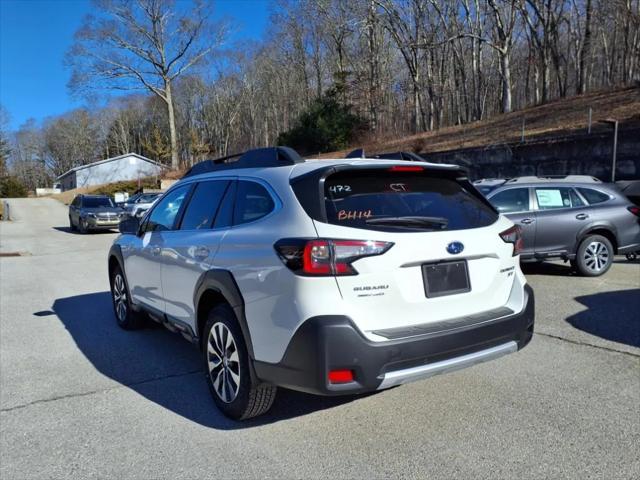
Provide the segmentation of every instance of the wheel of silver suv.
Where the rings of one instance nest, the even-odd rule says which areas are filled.
[[[114,280],[113,293],[113,300],[115,308],[115,312],[118,319],[121,322],[125,321],[127,314],[128,307],[127,302],[127,295],[123,277],[121,273],[118,272],[115,276]]]
[[[202,351],[207,382],[214,401],[219,409],[228,417],[239,420],[251,418],[262,414],[269,410],[276,396],[277,388],[273,385],[262,383],[250,373],[250,361],[244,337],[233,310],[226,304],[222,304],[215,307],[209,312],[202,336]]]
[[[129,330],[140,328],[144,325],[144,317],[132,309],[131,299],[125,276],[120,266],[115,266],[112,270],[110,279],[111,287],[111,294],[113,307],[116,320],[119,326],[124,329]]]
[[[579,273],[585,276],[599,276],[605,273],[612,265],[614,253],[612,244],[606,237],[599,235],[593,235],[584,239],[579,246],[576,258],[576,267]]]
[[[207,344],[208,365],[210,380],[217,395],[223,402],[229,403],[237,397],[240,385],[240,367],[238,349],[232,333],[223,323],[217,322],[213,326],[209,333]]]

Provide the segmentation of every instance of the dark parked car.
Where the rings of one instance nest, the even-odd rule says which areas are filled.
[[[77,195],[69,207],[69,224],[72,231],[78,230],[81,233],[86,233],[92,230],[105,230],[118,228],[119,222],[124,217],[124,213],[123,209],[117,206],[109,196],[103,195]]]
[[[524,247],[521,257],[523,261],[556,258],[568,260],[579,273],[586,276],[600,276],[610,268],[615,254],[626,254],[640,249],[640,207],[634,204],[614,185],[604,183],[592,177],[575,175],[555,178],[525,177],[511,179],[490,192],[487,197],[492,204],[521,228],[524,242]]]

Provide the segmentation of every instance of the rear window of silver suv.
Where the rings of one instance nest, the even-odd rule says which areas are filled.
[[[401,172],[375,172],[347,171],[334,174],[327,178],[324,185],[327,220],[333,224],[375,230],[412,231],[421,230],[460,230],[488,226],[496,221],[497,214],[453,179],[425,175],[421,173]]]
[[[580,193],[587,201],[591,205],[605,202],[611,198],[609,195],[594,189],[578,187],[577,189]]]

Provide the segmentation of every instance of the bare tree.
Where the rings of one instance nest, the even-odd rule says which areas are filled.
[[[30,190],[47,185],[50,179],[49,171],[46,164],[46,158],[43,133],[34,119],[28,119],[18,130],[15,134],[15,146],[11,154],[11,160],[10,171],[14,175]]]
[[[0,105],[0,178],[7,175],[7,161],[11,152],[11,149],[9,145],[8,132],[9,114],[4,106]]]
[[[394,40],[398,49],[402,56],[409,72],[412,86],[413,106],[413,131],[418,133],[423,126],[422,70],[424,43],[425,38],[424,28],[426,21],[426,4],[424,0],[402,0],[396,3],[389,0],[375,0],[377,4],[384,12],[385,26]]]
[[[516,0],[486,0],[489,6],[493,16],[493,41],[489,42],[489,45],[496,50],[499,56],[500,64],[500,71],[502,90],[502,112],[507,113],[511,111],[512,107],[512,98],[511,57],[511,53],[517,17],[516,12],[517,9]]]
[[[172,168],[179,168],[178,145],[172,87],[175,80],[196,65],[201,64],[220,42],[223,29],[216,29],[210,21],[207,3],[196,0],[192,8],[184,11],[183,5],[177,6],[170,0],[101,0],[95,2],[99,16],[87,16],[83,26],[76,32],[76,42],[69,52],[67,58],[74,71],[69,85],[75,90],[86,88],[147,89],[166,103],[170,136]]]
[[[589,69],[587,62],[588,57],[591,53],[592,33],[592,27],[591,23],[592,15],[592,0],[586,0],[585,11],[585,19],[584,34],[582,38],[582,43],[579,52],[579,59],[578,72],[579,72],[577,89],[576,90],[578,94],[583,93],[588,89]]]
[[[47,121],[44,127],[41,148],[41,152],[37,152],[37,156],[47,163],[53,174],[57,176],[62,174],[68,170],[77,166],[90,163],[96,160],[99,156],[97,149],[99,143],[95,141],[99,136],[99,131],[89,111],[85,109],[78,109],[67,114]],[[30,142],[31,148],[35,148],[34,142]],[[32,152],[31,157],[35,156]]]

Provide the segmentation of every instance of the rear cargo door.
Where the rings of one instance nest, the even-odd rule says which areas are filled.
[[[361,258],[353,263],[358,275],[335,276],[350,317],[365,331],[440,321],[490,310],[505,305],[513,283],[515,259],[512,245],[501,240],[499,234],[511,225],[507,219],[501,217],[469,187],[458,181],[452,175],[419,167],[390,168],[385,169],[340,171],[328,177],[324,183],[326,221],[315,221],[320,238],[350,239],[393,242],[394,246],[382,255]]]

